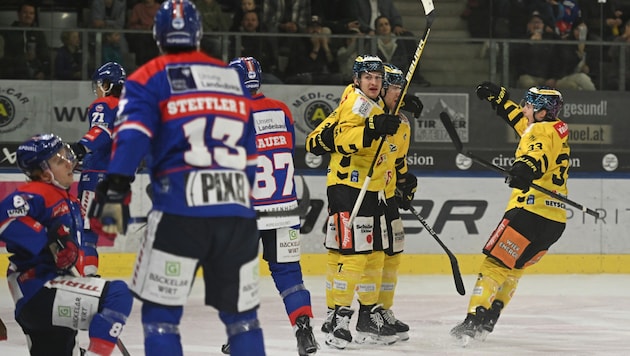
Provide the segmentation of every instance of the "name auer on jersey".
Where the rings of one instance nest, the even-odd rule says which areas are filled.
[[[188,174],[186,178],[186,190],[187,202],[189,206],[201,206],[227,204],[236,204],[248,207],[250,206],[250,187],[245,172],[216,170],[199,170]]]
[[[277,148],[291,148],[292,144],[290,134],[291,133],[285,132],[281,133],[271,134],[258,135],[256,138],[257,143],[256,145],[258,150],[265,150]]]
[[[202,97],[192,97],[182,98],[170,101],[167,104],[167,113],[171,116],[177,116],[183,114],[188,114],[200,112],[206,113],[210,111],[226,112],[231,113],[237,113],[241,115],[247,115],[247,108],[245,101],[232,98],[211,96],[204,96]]]

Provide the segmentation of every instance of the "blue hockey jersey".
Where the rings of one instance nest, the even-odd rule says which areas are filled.
[[[114,128],[114,124],[118,107],[119,98],[112,96],[106,96],[95,100],[90,106],[88,110],[88,117],[90,120],[90,130],[83,136],[79,142],[90,150],[83,159],[83,172],[87,173],[94,171],[105,171],[108,166],[110,158],[112,143],[112,135]]]
[[[287,106],[280,101],[266,97],[262,94],[257,94],[253,96],[252,109],[256,132],[256,143],[259,155],[255,183],[253,193],[255,209],[261,211],[283,211],[293,209],[297,206],[297,200],[294,176],[294,164],[293,160],[295,136],[293,119]],[[262,230],[298,225],[300,221],[299,216],[275,217],[263,217],[258,218],[258,227]]]
[[[208,56],[199,51],[160,55],[144,65],[127,78],[120,101],[118,116],[115,126],[113,149],[108,173],[133,176],[136,168],[146,153],[152,157],[149,167],[152,183],[154,209],[177,215],[203,217],[239,216],[244,217],[256,217],[251,202],[251,188],[254,180],[257,156],[254,125],[251,114],[251,97],[239,79],[237,72],[221,61]]]
[[[16,282],[18,287],[10,290],[16,302],[16,316],[20,312],[23,305],[48,281],[59,275],[53,256],[49,248],[48,228],[59,222],[71,228],[75,243],[79,244],[79,235],[83,230],[83,224],[78,199],[65,190],[48,183],[38,182],[30,182],[23,185],[0,202],[0,240],[6,243],[7,250],[11,255],[8,275],[16,271],[21,273]]]

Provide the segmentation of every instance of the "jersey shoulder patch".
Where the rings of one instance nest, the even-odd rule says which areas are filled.
[[[557,121],[553,126],[556,131],[560,137],[560,138],[564,138],[568,136],[569,132],[569,130],[568,126],[565,122],[561,121]]]

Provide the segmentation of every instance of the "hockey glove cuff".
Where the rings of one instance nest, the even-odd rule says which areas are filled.
[[[406,173],[396,184],[397,188],[395,197],[398,203],[399,207],[405,210],[409,210],[412,200],[413,202],[414,195],[417,190],[417,179],[414,175],[410,173]]]
[[[423,110],[424,106],[421,100],[417,96],[408,94],[404,96],[402,104],[400,109],[406,111],[411,112],[415,118],[419,118]]]
[[[119,234],[124,234],[126,233],[130,215],[129,210],[129,206],[131,198],[131,188],[130,184],[132,177],[117,175],[109,175],[97,185],[94,198],[88,214],[91,228],[97,232],[109,238],[114,238]]]

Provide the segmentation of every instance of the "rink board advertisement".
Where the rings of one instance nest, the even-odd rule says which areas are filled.
[[[502,215],[510,190],[496,174],[456,153],[450,140],[439,119],[440,112],[445,111],[450,115],[466,149],[504,168],[511,165],[518,138],[510,127],[493,113],[488,103],[477,98],[473,88],[418,88],[411,86],[408,93],[419,96],[424,104],[424,111],[418,119],[412,118],[412,140],[407,161],[411,171],[419,177],[419,189],[414,204],[453,253],[477,254]],[[625,206],[630,197],[630,167],[630,122],[627,118],[627,93],[599,92],[564,92],[565,105],[560,117],[570,126],[571,164],[569,186],[571,199],[600,212],[603,216],[599,221],[570,207],[567,228],[561,240],[551,249],[555,253],[578,254],[630,254],[630,242],[626,237],[630,208]],[[70,143],[77,140],[88,130],[87,107],[95,99],[89,82],[29,81],[8,81],[0,80],[0,193],[3,197],[25,179],[15,171],[15,153],[18,143],[38,132],[54,132]],[[264,85],[263,90],[267,96],[284,101],[292,112],[296,127],[296,151],[294,159],[297,172],[305,176],[311,195],[311,209],[303,221],[303,253],[322,253],[322,231],[326,218],[325,174],[328,158],[307,154],[304,149],[305,136],[339,105],[344,86],[308,86]],[[411,214],[403,212],[408,253],[443,254],[441,249]],[[112,241],[101,241],[104,252],[135,252],[145,227],[139,223],[130,227],[129,234]],[[133,216],[145,216],[150,207],[150,201],[143,191],[149,179],[141,174],[134,183]],[[521,89],[510,89],[511,98],[518,102],[525,92]]]
[[[419,96],[425,105],[422,114],[418,119],[412,118],[412,139],[409,155],[411,168],[416,169],[441,171],[446,170],[485,171],[483,167],[474,165],[455,154],[453,146],[439,119],[440,112],[444,111],[449,114],[466,149],[504,167],[511,165],[517,140],[513,130],[491,110],[489,103],[479,100],[474,93],[474,88],[418,88],[411,86],[408,93]],[[35,133],[52,131],[67,141],[77,141],[88,130],[87,108],[94,98],[90,82],[47,81],[10,81],[0,80],[0,168],[14,167],[11,157],[18,144]],[[626,138],[630,129],[630,122],[627,118],[627,94],[622,92],[596,92],[564,91],[565,104],[560,116],[569,124],[572,165],[571,173],[630,173],[630,141]],[[285,102],[293,114],[296,128],[296,168],[324,171],[327,158],[305,157],[304,146],[306,135],[334,110],[339,103],[344,86],[263,85],[264,94]],[[519,103],[524,93],[524,89],[510,89],[511,98]]]
[[[509,196],[510,190],[500,177],[420,177],[417,193],[413,205],[433,228],[440,238],[454,253],[467,254],[479,253],[481,248],[501,218]],[[601,216],[599,220],[569,207],[567,227],[561,239],[551,248],[554,254],[630,254],[630,241],[627,237],[627,227],[630,222],[630,179],[571,179],[569,183],[570,194],[569,198],[599,212]],[[324,176],[304,176],[310,193],[310,209],[302,221],[302,253],[323,253],[323,231],[327,217],[326,185]],[[405,251],[412,254],[437,254],[443,252],[412,214],[402,211],[407,239]],[[144,224],[132,224],[126,237],[120,236],[114,241],[100,238],[103,252],[135,252],[145,229]],[[144,188],[148,182],[148,177],[141,173],[134,183],[130,210],[132,217],[144,217],[152,207]],[[0,174],[0,193],[4,196],[24,181],[23,175],[16,174]],[[303,188],[298,179],[298,196],[302,196]]]

